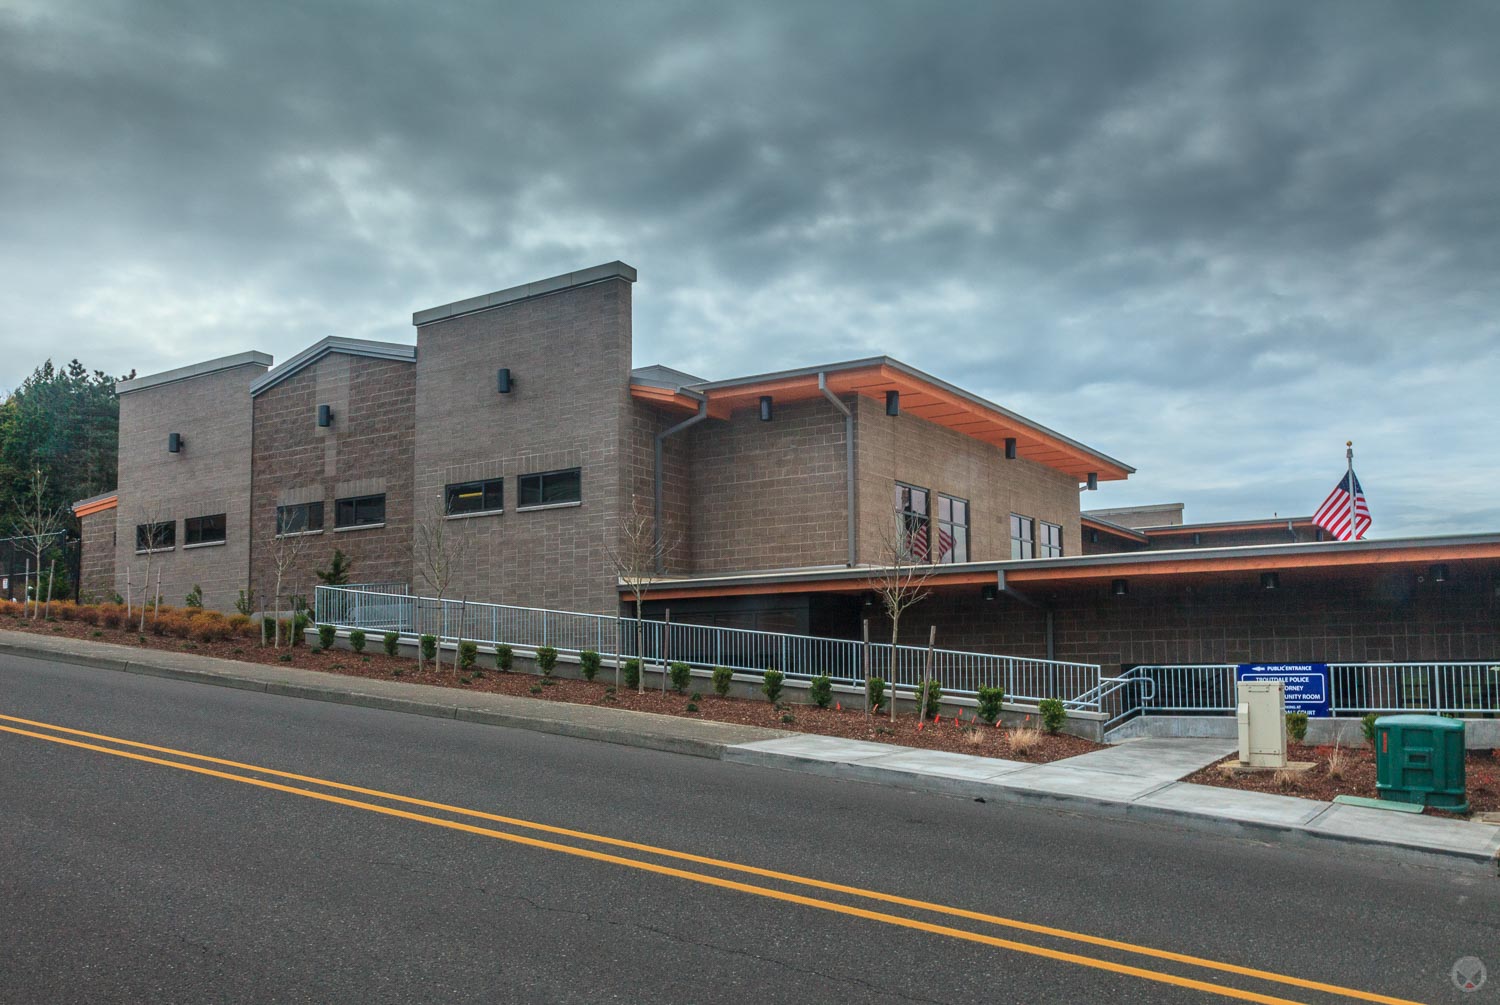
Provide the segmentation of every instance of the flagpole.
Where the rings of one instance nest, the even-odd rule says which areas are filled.
[[[1346,441],[1346,457],[1348,465],[1348,490],[1350,525],[1349,526],[1350,540],[1357,540],[1355,478],[1352,467],[1352,441]]]

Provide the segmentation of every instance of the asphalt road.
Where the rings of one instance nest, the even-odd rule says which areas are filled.
[[[1371,855],[1292,848],[1027,807],[974,802],[553,736],[0,656],[0,721],[0,1002],[895,1002],[1500,1001],[1500,880]],[[1455,960],[1480,957],[1497,973],[1480,991],[1464,995],[1449,980]],[[1254,976],[1139,951],[1141,947],[1267,972]],[[17,722],[16,717],[169,749],[158,751]],[[595,840],[593,835],[713,858],[713,864]],[[186,757],[188,752],[308,777],[301,779]],[[953,913],[953,909],[1062,930],[1055,934]],[[1355,989],[1363,998],[1300,986],[1297,979]],[[883,893],[923,901],[930,909],[878,899]],[[392,800],[390,793],[448,805],[448,809]],[[829,891],[797,877],[855,888]],[[585,834],[536,830],[530,822]]]

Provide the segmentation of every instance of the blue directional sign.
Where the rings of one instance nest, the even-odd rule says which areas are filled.
[[[1285,683],[1285,704],[1288,712],[1304,712],[1313,717],[1327,717],[1331,715],[1331,709],[1328,666],[1324,663],[1286,663],[1282,664],[1238,664],[1236,681],[1281,681]]]

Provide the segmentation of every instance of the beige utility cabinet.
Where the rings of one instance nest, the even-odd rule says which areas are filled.
[[[1245,765],[1270,768],[1284,768],[1287,763],[1285,714],[1285,684],[1280,681],[1258,681],[1238,681],[1237,688],[1237,719],[1240,762]]]

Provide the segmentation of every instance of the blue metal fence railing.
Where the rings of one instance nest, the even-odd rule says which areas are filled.
[[[361,584],[356,586],[316,587],[316,622],[371,632],[395,632],[409,638],[430,633],[446,643],[462,639],[490,645],[504,643],[523,648],[549,646],[569,655],[592,649],[607,658],[643,657],[648,663],[666,659],[703,669],[719,666],[753,674],[774,668],[793,678],[807,679],[824,673],[838,683],[863,686],[866,646],[859,641],[650,620],[641,621],[638,645],[636,620],[631,618],[411,596],[401,584]],[[1093,687],[1099,679],[1098,665],[949,650],[933,649],[932,674],[952,697],[974,697],[982,686],[1003,686],[1008,701],[1030,705],[1052,696],[1070,700]],[[868,647],[870,674],[882,677],[902,691],[913,692],[927,660],[926,647],[871,643]],[[378,585],[401,585],[400,590],[380,590]]]

